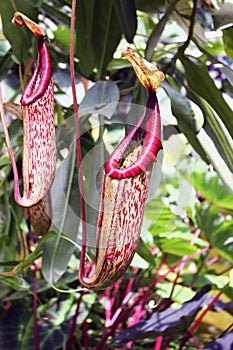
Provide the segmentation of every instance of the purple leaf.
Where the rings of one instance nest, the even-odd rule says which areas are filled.
[[[207,295],[211,288],[210,285],[206,285],[189,301],[186,302],[178,309],[169,308],[164,311],[160,312],[154,312],[148,320],[143,320],[139,322],[133,326],[127,329],[121,331],[119,335],[115,338],[115,342],[118,343],[125,341],[136,339],[144,338],[149,336],[153,337],[157,335],[175,334],[184,330],[186,331],[188,326],[191,324],[196,314],[202,306],[209,303],[212,298],[208,298]]]
[[[224,335],[217,339],[206,344],[203,350],[233,350],[233,330],[229,332],[224,334]]]

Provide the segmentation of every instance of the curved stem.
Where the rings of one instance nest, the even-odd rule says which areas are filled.
[[[33,272],[34,276],[33,287],[33,309],[34,327],[34,338],[35,350],[39,350],[40,349],[39,336],[38,317],[37,312],[38,303],[37,298],[38,287],[37,276],[37,265],[35,261],[33,265],[34,266],[34,270]]]
[[[76,148],[77,158],[79,173],[80,201],[81,208],[82,224],[82,246],[84,251],[81,255],[81,259],[85,259],[86,235],[86,212],[85,208],[84,187],[82,165],[81,143],[80,142],[80,130],[78,110],[77,97],[76,92],[75,79],[74,56],[74,44],[75,20],[76,4],[76,0],[72,0],[72,9],[70,27],[70,72],[72,91],[74,107],[75,131],[76,129]]]

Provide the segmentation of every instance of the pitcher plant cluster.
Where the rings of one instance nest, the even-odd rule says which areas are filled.
[[[164,74],[152,64],[138,55],[130,47],[121,54],[130,61],[139,80],[146,89],[148,95],[146,105],[139,119],[109,157],[103,169],[99,211],[96,227],[96,259],[91,268],[87,268],[86,248],[87,244],[86,229],[82,233],[82,245],[79,272],[79,279],[82,286],[91,289],[102,289],[112,284],[122,276],[130,264],[135,253],[140,236],[146,200],[147,198],[153,162],[157,162],[157,153],[162,147],[161,138],[160,112],[156,94],[156,90],[164,79]],[[31,230],[38,236],[44,235],[49,231],[53,214],[50,195],[50,190],[53,183],[56,171],[56,142],[54,118],[54,83],[50,58],[43,29],[23,14],[19,12],[15,12],[12,22],[19,27],[24,24],[38,37],[38,56],[34,72],[23,92],[19,106],[15,107],[8,103],[4,104],[0,93],[0,103],[2,123],[14,177],[14,191],[15,203],[24,208],[25,218]],[[4,114],[4,107],[11,110],[16,108],[22,120],[23,126],[22,167],[22,177],[19,176],[8,132]],[[20,192],[21,182],[23,189],[23,196]],[[77,132],[76,139],[81,138]]]

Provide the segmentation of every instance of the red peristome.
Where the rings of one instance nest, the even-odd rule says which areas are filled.
[[[47,88],[49,83],[52,76],[52,70],[50,58],[48,50],[44,41],[44,37],[40,37],[38,40],[38,57],[36,65],[34,72],[25,89],[21,98],[21,104],[26,105],[30,104],[34,102],[44,94]],[[40,75],[39,85],[38,83],[38,75]]]
[[[156,161],[156,157],[158,152],[162,147],[160,139],[161,128],[160,121],[160,116],[158,103],[155,91],[149,93],[147,101],[146,106],[141,116],[136,124],[121,142],[115,150],[110,156],[107,162],[105,167],[105,171],[107,175],[113,178],[120,179],[126,178],[138,175],[141,172],[145,172],[148,166],[152,161]],[[143,148],[141,153],[134,163],[126,167],[121,167],[120,162],[125,158],[124,154],[127,148],[129,147],[133,137],[140,128],[145,131],[145,137],[143,141]]]

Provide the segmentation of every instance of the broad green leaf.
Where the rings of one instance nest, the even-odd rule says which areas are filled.
[[[192,183],[195,189],[200,192],[203,197],[211,204],[219,208],[221,208],[227,210],[233,210],[233,207],[232,194],[229,193],[219,179],[220,178],[216,175],[210,176],[208,174],[204,173],[193,172],[192,175]]]
[[[190,88],[193,90],[210,104],[219,116],[231,135],[233,137],[233,112],[224,99],[221,93],[214,83],[210,76],[205,68],[195,63],[186,56],[183,56],[180,58],[183,65],[184,65],[186,77]]]
[[[205,150],[202,146],[197,138],[196,134],[201,128],[203,124],[203,119],[195,114],[193,109],[188,98],[180,94],[181,93],[169,85],[165,82],[163,86],[169,97],[171,101],[172,114],[176,117],[179,127],[195,150],[199,153],[203,160],[208,161]]]
[[[231,27],[223,30],[223,42],[225,51],[228,57],[233,61],[233,42],[232,44],[233,28]],[[232,23],[233,21],[233,3],[232,5]]]
[[[114,9],[121,27],[122,32],[129,43],[132,43],[133,41],[134,36],[136,32],[137,26],[137,17],[136,12],[135,1],[133,0],[127,0],[129,1],[121,0],[113,0]]]
[[[75,167],[76,161],[75,143],[72,143],[67,156],[62,162],[58,170],[51,190],[51,194],[53,213],[53,219],[51,229],[57,232],[57,236],[51,238],[45,242],[44,246],[42,270],[44,276],[49,283],[54,283],[59,279],[66,269],[67,265],[76,246],[62,238],[62,234],[67,236],[72,240],[76,242],[78,233],[79,221],[79,192],[77,178],[77,168]]]
[[[0,275],[0,281],[7,285],[16,290],[28,290],[30,287],[28,283],[22,278],[15,276],[2,275],[1,277]]]
[[[233,262],[233,247],[232,240],[233,220],[225,221],[223,222],[221,217],[218,213],[217,207],[213,206],[208,207],[203,209],[201,205],[196,205],[196,216],[198,223],[199,227],[205,235],[211,246],[215,248],[219,253],[227,259]]]
[[[162,201],[156,198],[155,198],[146,204],[145,217],[153,221],[153,223],[149,229],[153,236],[155,237],[165,232],[169,232],[173,231],[176,227],[176,217],[171,211],[169,207],[165,205]]]
[[[159,295],[163,298],[169,298],[172,292],[172,299],[176,302],[182,304],[187,301],[194,297],[195,293],[194,291],[193,291],[188,287],[180,285],[175,285],[175,288],[173,282],[164,281],[156,287]]]
[[[167,234],[162,234],[158,236],[156,236],[155,240],[155,244],[165,253],[171,254],[177,256],[191,255],[197,251],[197,246],[195,245],[191,245],[190,242],[191,238],[186,236],[186,235],[187,234],[182,232],[181,236],[179,237],[175,231],[172,235],[168,232]]]
[[[220,254],[233,263],[233,240],[232,236],[233,228],[233,220],[229,220],[221,223],[213,230],[210,237],[210,241],[213,246],[220,252]]]
[[[32,40],[33,34],[23,25],[21,29],[15,26],[11,22],[14,12],[18,10],[36,22],[38,21],[38,9],[35,5],[25,0],[13,0],[11,1],[0,1],[0,12],[2,20],[4,34],[10,43],[11,44],[13,53],[16,57],[20,63],[26,62],[29,56],[29,50],[32,46]]]
[[[179,122],[180,122],[189,126],[191,130],[196,133],[200,130],[204,123],[204,119],[200,116],[195,114],[193,109],[192,108],[190,101],[187,97],[182,95],[180,92],[169,85],[165,82],[164,81],[163,86],[163,87],[169,96],[171,103],[172,112],[177,119],[179,124]]]
[[[92,41],[93,31],[95,31],[94,25],[94,21],[95,17],[98,21],[98,15],[95,11],[95,0],[84,1],[86,0],[81,0],[77,2],[76,15],[76,34],[77,38],[76,45],[76,52],[79,62],[77,66],[80,74],[90,79],[93,75],[93,70],[95,66],[94,57],[93,45]]]
[[[79,113],[80,117],[87,114],[101,114],[106,117],[111,118],[111,117],[115,111],[117,104],[119,100],[119,90],[115,82],[110,80],[106,81],[98,81],[93,87],[88,90],[80,104],[79,109]]]
[[[95,64],[97,71],[96,81],[105,77],[108,64],[112,58],[115,51],[120,41],[121,37],[121,32],[118,20],[114,11],[113,6],[112,0],[99,0],[95,1],[94,12],[94,19],[92,35],[92,42],[94,54]]]

